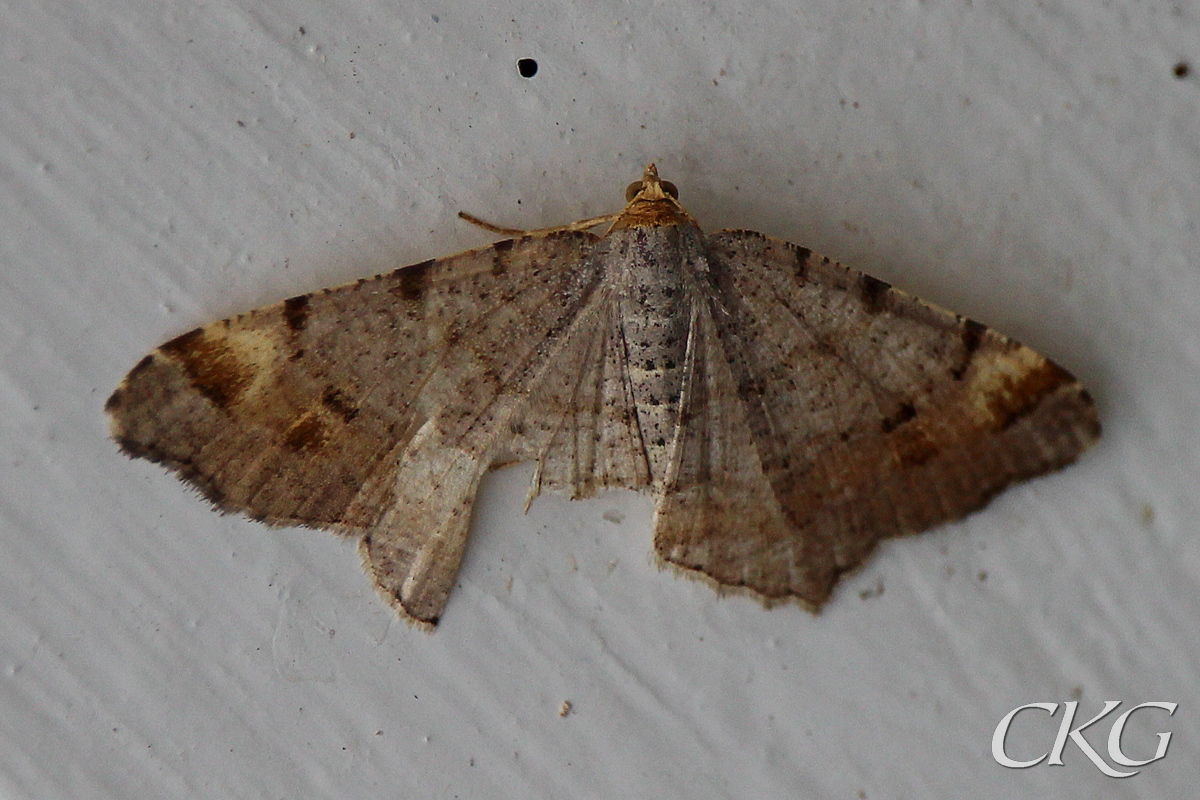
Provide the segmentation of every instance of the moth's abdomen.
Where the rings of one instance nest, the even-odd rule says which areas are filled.
[[[657,484],[664,480],[676,431],[688,340],[690,293],[685,289],[684,264],[688,236],[693,229],[681,225],[630,229],[613,233],[614,247],[629,267],[624,274],[620,316],[626,351],[630,387],[637,415],[637,421],[653,482]]]

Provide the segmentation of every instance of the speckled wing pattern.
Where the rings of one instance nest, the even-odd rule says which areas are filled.
[[[504,443],[509,420],[521,404],[524,387],[589,302],[600,277],[580,263],[598,238],[589,233],[563,232],[508,241],[289,300],[182,334],[149,354],[129,374],[106,403],[114,436],[127,453],[165,464],[222,510],[243,513],[272,525],[309,525],[359,537],[364,564],[382,594],[412,621],[434,623],[452,585],[461,555],[477,484]]]
[[[584,498],[608,487],[649,488],[657,497],[653,547],[664,563],[770,603],[791,599],[819,609],[842,573],[861,564],[881,538],[920,531],[978,508],[1008,484],[1068,464],[1100,434],[1095,408],[1073,376],[1017,342],[795,246],[753,232],[727,231],[704,236],[651,165],[627,193],[628,204],[601,238],[576,227],[530,234],[266,307],[180,335],[141,360],[107,401],[113,434],[126,453],[163,463],[224,511],[241,512],[272,525],[306,525],[357,537],[365,568],[379,591],[407,620],[431,627],[441,616],[466,545],[470,513],[481,478],[491,467],[523,460],[537,463],[530,499],[544,489]]]
[[[1026,347],[978,323],[943,310],[797,246],[750,231],[724,231],[707,237],[709,296],[697,314],[691,379],[683,401],[676,468],[656,509],[655,548],[663,560],[711,579],[722,589],[747,589],[769,603],[793,598],[814,609],[823,605],[841,574],[860,565],[881,538],[920,531],[975,510],[1010,483],[1066,465],[1097,438],[1100,429],[1090,396],[1069,373]]]

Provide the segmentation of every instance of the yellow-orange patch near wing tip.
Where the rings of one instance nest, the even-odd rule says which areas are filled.
[[[1007,427],[1017,418],[1032,410],[1041,400],[1055,389],[1075,380],[1068,372],[1027,347],[1020,346],[1010,351],[999,353],[989,363],[980,365],[969,388],[975,419],[987,427],[998,430]]]

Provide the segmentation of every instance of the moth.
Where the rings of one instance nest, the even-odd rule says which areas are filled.
[[[140,360],[106,402],[113,435],[125,453],[163,464],[224,512],[240,512],[273,526],[310,526],[357,538],[364,567],[381,596],[410,621],[431,628],[441,616],[466,546],[471,510],[482,477],[496,466],[529,461],[536,463],[529,499],[546,489],[580,499],[614,486],[654,493],[653,549],[661,563],[711,582],[720,591],[747,591],[768,606],[791,599],[815,611],[825,603],[842,575],[860,566],[883,538],[918,532],[974,511],[1011,483],[1067,465],[1099,437],[1100,427],[1092,398],[1068,371],[1012,339],[798,246],[749,230],[703,233],[652,164],[628,189],[623,211],[558,228],[524,232],[478,223],[511,239],[291,299],[183,333]]]

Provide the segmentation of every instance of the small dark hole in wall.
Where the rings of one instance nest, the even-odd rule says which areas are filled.
[[[518,60],[517,65],[518,71],[521,76],[525,78],[531,78],[536,75],[538,68],[538,64],[536,60],[529,58],[523,58]]]
[[[1188,62],[1184,61],[1179,61],[1173,68],[1173,73],[1176,78],[1182,79],[1187,77],[1190,73],[1190,66]]]

